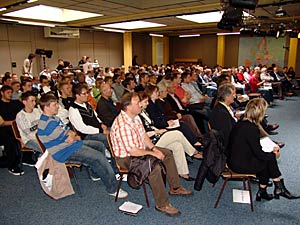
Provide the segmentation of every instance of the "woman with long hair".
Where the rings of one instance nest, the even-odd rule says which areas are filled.
[[[268,104],[263,98],[257,98],[250,100],[246,107],[243,119],[234,126],[231,132],[228,147],[228,156],[227,163],[230,169],[238,173],[249,173],[256,174],[259,180],[259,189],[256,195],[256,200],[261,202],[261,199],[270,200],[274,198],[279,199],[280,196],[290,199],[295,199],[300,197],[292,194],[285,187],[284,181],[281,177],[281,173],[278,166],[276,159],[280,157],[279,147],[275,146],[271,152],[264,152],[260,143],[260,136],[259,125],[264,117]],[[274,193],[274,197],[272,194],[268,194],[266,190],[269,179],[270,177],[273,181],[275,186]]]

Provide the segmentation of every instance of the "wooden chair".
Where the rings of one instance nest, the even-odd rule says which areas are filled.
[[[214,206],[216,209],[220,200],[224,190],[227,184],[228,180],[242,180],[243,182],[244,191],[245,190],[247,190],[245,181],[247,180],[249,194],[250,196],[250,205],[252,213],[254,211],[253,207],[252,194],[250,180],[252,178],[256,178],[256,175],[254,174],[244,174],[236,173],[229,169],[230,168],[226,165],[225,171],[223,173],[222,171],[221,177],[222,177],[224,181],[220,192],[216,202]],[[209,130],[211,130],[211,124],[209,123],[208,122]],[[213,188],[215,185],[214,183]]]
[[[19,144],[20,148],[21,155],[20,160],[21,165],[22,165],[23,159],[23,153],[26,152],[35,153],[35,151],[33,149],[25,147],[25,145],[22,140],[21,137],[16,121],[14,120],[12,123],[12,129],[15,137]]]
[[[252,213],[254,211],[253,206],[252,193],[250,181],[251,178],[256,178],[256,175],[254,174],[244,174],[236,173],[231,170],[227,167],[226,169],[221,175],[224,180],[222,187],[216,202],[214,206],[214,208],[218,208],[217,207],[228,181],[231,180],[242,180],[243,182],[243,184],[244,190],[248,190],[250,197],[250,205]],[[248,189],[246,189],[246,188],[246,181],[247,179]]]
[[[79,168],[81,169],[83,165],[79,162],[66,162],[65,164],[68,170],[70,178],[74,178],[74,179],[79,195],[81,195],[81,191],[78,183],[76,173],[74,168],[77,167],[75,168]],[[47,150],[46,149],[44,145],[40,140],[37,134],[35,134],[37,142],[43,153]]]
[[[249,98],[249,99],[258,98],[262,97],[261,96],[261,93],[249,93],[247,94]]]
[[[107,138],[110,148],[111,156],[115,159],[117,167],[119,171],[120,175],[120,177],[117,189],[117,193],[115,199],[115,203],[118,199],[119,191],[120,190],[123,179],[123,176],[129,172],[128,169],[124,168],[123,168],[119,165],[114,153],[111,142],[110,136],[108,133]],[[148,197],[145,183],[142,184],[145,197],[146,201],[146,204],[148,208],[150,207]]]

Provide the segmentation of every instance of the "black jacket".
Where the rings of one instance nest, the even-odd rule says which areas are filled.
[[[224,153],[224,142],[222,137],[217,130],[211,130],[206,134],[205,134],[201,144],[203,144],[205,148],[203,153],[203,160],[199,168],[198,172],[194,186],[194,189],[200,191],[202,188],[205,178],[210,182],[215,184],[218,180],[222,172],[224,171],[226,163],[226,157]]]
[[[216,130],[219,131],[221,136],[223,137],[225,147],[225,151],[228,145],[230,133],[232,129],[236,122],[224,105],[223,105],[220,103],[218,103],[214,108],[211,113],[209,122],[211,126],[211,128]]]

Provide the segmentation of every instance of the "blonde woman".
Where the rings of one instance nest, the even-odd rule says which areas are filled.
[[[280,157],[279,146],[274,147],[272,152],[264,152],[260,143],[260,137],[259,124],[264,117],[267,107],[267,102],[262,98],[257,98],[252,100],[247,104],[243,120],[238,122],[232,129],[229,141],[228,148],[229,155],[227,161],[229,168],[238,173],[252,173],[256,174],[259,180],[259,189],[256,195],[256,200],[261,202],[261,199],[270,200],[274,198],[279,199],[280,196],[290,199],[295,199],[300,197],[291,194],[286,188],[284,184],[284,180],[280,177],[281,175],[276,159]],[[274,196],[267,193],[266,189],[269,178],[272,178],[275,185]]]

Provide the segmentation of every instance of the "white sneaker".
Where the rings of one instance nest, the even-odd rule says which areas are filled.
[[[106,158],[110,159],[111,158],[111,154],[109,150],[107,149],[105,149],[105,154]]]
[[[127,182],[127,174],[124,174],[123,177],[123,181],[126,182]]]
[[[90,177],[92,181],[98,181],[102,179],[99,177],[94,177],[92,174]]]
[[[128,197],[128,193],[125,191],[121,189],[119,191],[118,198],[122,199],[123,198],[127,198]],[[109,195],[116,197],[117,193],[117,192],[113,193],[109,193]]]

